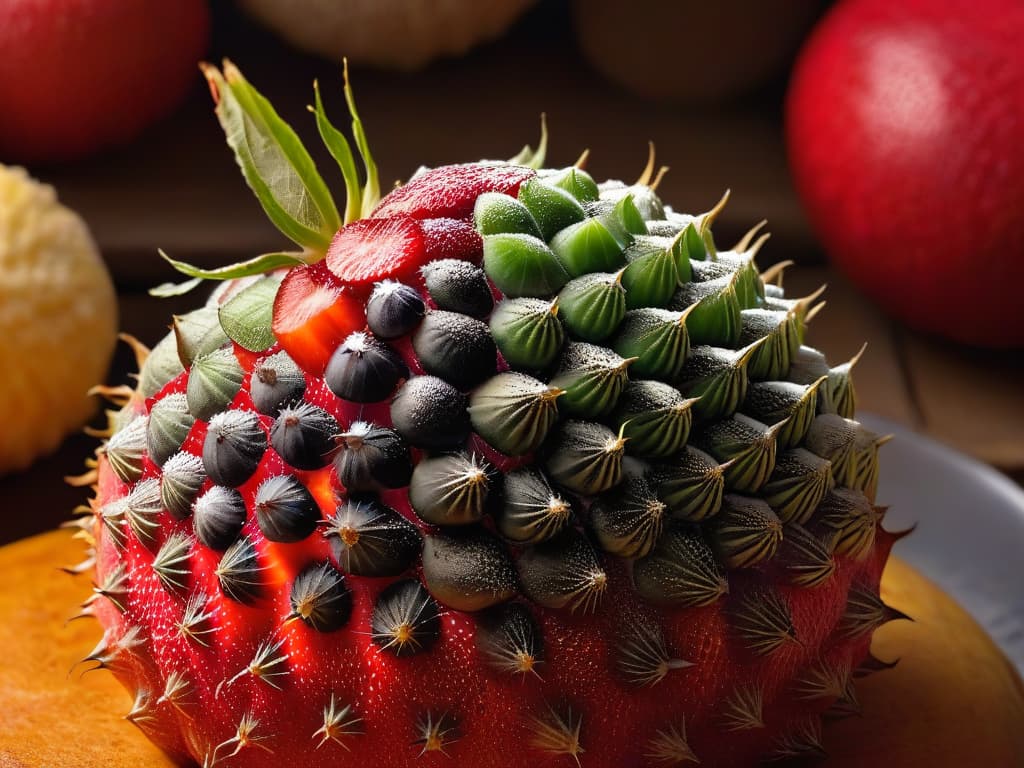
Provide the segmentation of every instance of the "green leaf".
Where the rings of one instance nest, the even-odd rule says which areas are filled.
[[[323,142],[332,156],[338,163],[344,179],[347,198],[344,220],[345,224],[358,219],[362,216],[362,199],[363,191],[351,146],[346,138],[330,121],[326,114],[317,81],[314,81],[315,104],[314,113],[318,130]]]
[[[158,250],[160,256],[179,272],[188,276],[199,279],[220,280],[227,280],[263,274],[278,268],[295,266],[306,263],[299,253],[281,252],[264,254],[245,261],[212,269],[204,269],[169,257],[163,250]]]
[[[362,196],[361,217],[368,217],[380,199],[380,192],[378,170],[372,156],[361,120],[358,114],[348,74],[348,63],[346,58],[343,64],[344,90],[349,111],[352,118],[352,129],[355,142],[363,162],[367,179]]]
[[[341,224],[333,198],[304,146],[289,125],[282,120],[272,106],[242,75],[230,62],[225,62],[223,75],[215,67],[205,66],[204,71],[217,100],[216,113],[246,179],[268,216],[283,234],[301,246],[320,253],[325,252],[334,234]]]
[[[274,277],[266,277],[246,287],[220,307],[218,315],[221,327],[230,339],[250,352],[262,352],[274,344],[275,338],[271,328],[273,305],[280,281]]]
[[[202,278],[194,278],[180,283],[166,282],[152,288],[148,290],[149,295],[160,298],[165,298],[183,295],[192,290],[202,283]]]

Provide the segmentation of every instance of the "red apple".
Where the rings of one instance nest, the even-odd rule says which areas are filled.
[[[892,315],[917,328],[971,344],[998,347],[1024,346],[1020,304],[1024,282],[1024,2],[1017,0],[845,0],[834,7],[812,35],[796,65],[787,102],[787,141],[794,179],[811,221],[835,264]]]
[[[0,13],[0,161],[38,162],[67,159],[130,139],[148,125],[169,113],[198,79],[195,66],[206,51],[210,22],[206,0],[1,0]]]

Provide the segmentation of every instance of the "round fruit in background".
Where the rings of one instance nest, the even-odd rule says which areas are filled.
[[[145,127],[171,112],[197,80],[195,65],[206,52],[210,22],[206,0],[3,0],[0,4],[0,88],[0,161],[50,162],[78,156],[131,139]]]
[[[255,18],[298,48],[338,61],[344,56],[353,62],[390,69],[411,70],[419,68],[438,58],[461,55],[477,44],[499,37],[536,0],[432,0],[428,2],[411,0],[241,0],[240,5]]]
[[[53,188],[32,180],[23,169],[0,165],[0,360],[4,364],[0,381],[0,402],[6,405],[0,437],[0,474],[28,466],[34,459],[55,449],[65,435],[82,425],[95,409],[95,402],[86,394],[91,387],[104,379],[115,342],[117,327],[117,304],[111,278],[81,217],[59,203]]]
[[[971,344],[995,347],[1024,346],[1024,324],[1018,317],[1024,274],[1024,16],[1024,3],[1016,0],[846,0],[837,5],[814,32],[796,66],[787,103],[787,141],[795,183],[815,228],[835,264],[888,312],[917,328]]]

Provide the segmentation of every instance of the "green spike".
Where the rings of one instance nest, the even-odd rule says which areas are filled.
[[[727,466],[719,464],[714,458],[695,448],[688,446],[672,460],[656,466],[652,471],[651,478],[658,496],[667,506],[673,517],[690,522],[700,522],[717,514],[720,508],[724,489],[724,477]]]
[[[569,276],[555,255],[543,241],[530,235],[517,233],[491,235],[484,237],[483,256],[483,266],[488,276],[501,292],[510,297],[548,297],[558,292],[569,281]]]
[[[693,407],[694,417],[702,423],[729,417],[735,413],[745,398],[748,386],[746,366],[750,358],[763,341],[759,340],[738,351],[707,346],[694,347],[684,366],[679,378],[679,388],[687,396],[701,398]]]
[[[205,306],[182,315],[173,317],[172,326],[181,365],[188,369],[199,357],[209,354],[224,345],[229,339],[220,323],[218,311],[215,307]]]
[[[767,341],[753,356],[748,367],[749,376],[753,380],[775,380],[783,378],[789,370],[792,356],[800,346],[800,339],[788,313],[761,309],[744,309],[741,313],[741,330],[738,344],[745,345],[765,336]]]
[[[483,236],[504,233],[518,233],[530,235],[540,239],[542,235],[539,226],[528,209],[517,199],[505,194],[493,192],[486,192],[477,197],[474,209],[474,224],[478,232]]]
[[[742,327],[741,308],[736,291],[737,273],[704,282],[691,282],[683,284],[675,293],[668,304],[668,309],[681,310],[693,307],[687,323],[693,343],[730,347],[738,345]]]
[[[760,499],[730,494],[725,494],[721,509],[708,525],[711,542],[720,560],[728,568],[735,569],[750,568],[774,557],[783,538],[782,523],[767,503]]]
[[[874,502],[876,496],[879,470],[879,449],[891,439],[892,435],[880,436],[859,424],[854,445],[854,467],[851,487],[864,493],[870,501]]]
[[[648,234],[645,221],[633,200],[633,196],[627,194],[614,204],[610,201],[600,200],[588,206],[589,212],[603,224],[613,236],[622,248],[628,246],[635,236]]]
[[[536,169],[541,169],[544,165],[547,151],[548,141],[548,131],[546,118],[546,114],[542,112],[540,116],[540,137],[536,150],[527,144],[514,156],[506,162],[511,165],[520,165]]]
[[[777,436],[779,449],[783,450],[801,445],[816,414],[819,388],[827,379],[823,377],[808,386],[782,381],[752,382],[748,388],[747,395],[740,409],[744,413],[764,423],[772,424],[787,421]]]
[[[784,522],[803,525],[809,520],[825,495],[834,485],[830,462],[803,448],[794,448],[781,453],[778,457],[772,474],[761,490],[761,495]]]
[[[598,186],[592,177],[585,170],[571,166],[544,177],[545,182],[562,189],[570,194],[581,203],[595,202],[599,197],[599,191]]]
[[[570,281],[559,293],[558,304],[563,323],[572,335],[582,340],[595,343],[603,340],[616,330],[626,314],[626,293],[621,282],[621,272],[616,274],[599,272],[581,276]]]
[[[622,358],[610,350],[581,342],[574,342],[567,345],[560,360],[559,367],[549,385],[565,392],[559,403],[560,410],[569,415],[593,418],[606,414],[614,408],[628,380],[628,367],[634,360]]]
[[[633,580],[636,591],[642,598],[656,604],[683,607],[695,607],[711,605],[728,592],[728,582],[712,551],[700,534],[688,528],[670,527],[662,536],[651,553],[635,562],[633,570]]]
[[[544,240],[550,240],[561,230],[586,218],[586,212],[578,201],[570,194],[562,189],[548,184],[537,177],[526,180],[519,186],[518,198],[530,211],[540,228]]]
[[[805,448],[831,462],[833,476],[837,485],[848,486],[853,483],[856,467],[856,454],[854,450],[859,426],[857,422],[832,414],[819,414],[812,422],[804,441]]]
[[[558,308],[557,301],[546,301],[529,298],[506,299],[500,302],[492,313],[489,322],[491,333],[497,346],[507,363],[514,368],[538,370],[548,367],[558,357],[563,345],[565,336],[563,326],[557,316]]]
[[[189,409],[196,418],[204,421],[223,411],[240,391],[244,372],[231,348],[222,348],[197,358],[190,371],[186,389],[186,395]]]
[[[856,559],[862,558],[872,551],[874,545],[878,522],[875,510],[863,493],[849,488],[835,488],[827,493],[814,514],[813,524],[825,533],[826,541],[834,553],[841,555],[848,555]]]
[[[646,458],[664,458],[682,450],[690,433],[692,419],[691,408],[695,400],[684,398],[675,387],[656,381],[631,380],[620,398],[611,422],[622,429],[624,436],[628,438],[627,453]]]
[[[636,376],[664,381],[675,381],[681,373],[689,350],[689,339],[686,322],[689,311],[677,312],[653,308],[631,310],[625,314],[625,318],[612,343],[612,347],[622,358],[636,358],[631,368],[631,373]]]
[[[625,252],[625,257],[628,263],[623,274],[622,280],[627,292],[627,306],[631,309],[646,307],[665,307],[673,297],[679,282],[675,258],[671,250],[662,242],[664,238],[652,238],[648,236],[637,236]]]
[[[625,262],[622,247],[603,222],[596,218],[590,218],[564,228],[551,239],[550,247],[566,271],[575,278],[595,272],[610,272],[619,269]]]
[[[768,479],[774,469],[776,458],[776,435],[784,424],[780,423],[770,427],[741,414],[735,414],[731,418],[706,425],[694,442],[699,447],[719,461],[728,463],[728,468],[725,472],[725,486],[731,490],[741,493],[756,493]]]
[[[756,255],[769,237],[769,233],[764,233],[748,249],[746,245],[747,237],[734,250],[719,252],[715,257],[717,262],[724,265],[737,272],[737,294],[741,307],[745,309],[754,308],[763,302],[765,298],[764,286],[755,261]],[[753,235],[766,222],[762,222],[748,233],[748,237]]]

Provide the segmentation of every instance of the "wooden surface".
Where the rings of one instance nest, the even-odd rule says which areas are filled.
[[[799,262],[785,277],[787,290],[800,296],[827,282],[827,309],[813,321],[809,339],[835,363],[850,358],[866,340],[869,349],[854,374],[861,408],[911,426],[1024,480],[1024,354],[964,349],[913,333],[888,320],[827,265],[804,218],[786,172],[780,113],[782,79],[737,106],[718,109],[650,104],[607,84],[581,61],[571,40],[567,15],[554,2],[535,11],[506,38],[459,61],[441,62],[419,73],[399,74],[353,69],[353,80],[362,115],[385,181],[406,178],[418,165],[510,156],[536,138],[539,113],[546,111],[551,132],[550,163],[571,164],[585,146],[593,150],[589,167],[597,177],[636,178],[646,159],[647,139],[656,141],[659,160],[672,168],[658,191],[682,211],[706,210],[730,186],[733,196],[715,231],[721,244],[729,247],[751,224],[767,217],[773,236],[759,258],[762,268],[785,258]],[[120,290],[122,327],[151,344],[164,333],[171,313],[191,307],[198,299],[155,300],[144,294],[147,288],[176,276],[155,254],[160,246],[173,256],[207,265],[221,264],[284,246],[244,184],[212,113],[209,97],[198,74],[195,93],[175,116],[126,147],[64,167],[31,169],[57,187],[63,200],[84,214],[110,265]],[[227,10],[219,12],[211,59],[229,54],[306,138],[332,188],[341,191],[340,176],[319,145],[306,107],[314,78],[320,78],[329,110],[342,122],[339,66],[296,54]],[[95,442],[76,435],[54,456],[22,474],[0,478],[0,542],[55,526],[84,495],[63,485],[61,477],[78,472]],[[110,381],[124,381],[131,358],[123,348],[112,366]]]

